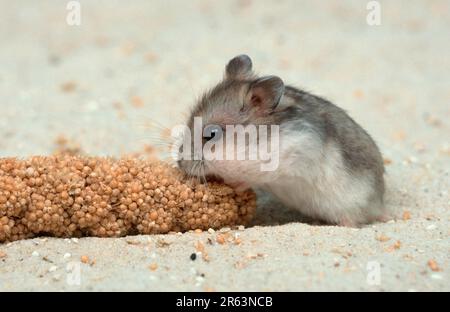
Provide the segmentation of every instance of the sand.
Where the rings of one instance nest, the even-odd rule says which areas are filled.
[[[372,134],[386,159],[387,205],[398,217],[394,220],[357,229],[313,224],[281,206],[265,194],[259,194],[259,212],[253,226],[243,229],[224,229],[219,238],[217,232],[132,236],[121,238],[84,238],[76,239],[37,238],[0,245],[0,291],[27,290],[88,291],[92,290],[199,291],[257,290],[290,291],[328,290],[385,291],[450,291],[450,140],[450,91],[448,84],[450,61],[445,52],[449,50],[450,2],[443,1],[380,1],[382,10],[381,26],[367,26],[365,1],[228,1],[215,4],[209,1],[180,1],[170,6],[167,1],[136,1],[126,6],[114,1],[82,2],[81,26],[67,26],[65,3],[0,0],[0,51],[0,156],[49,155],[57,148],[55,141],[62,134],[89,155],[121,155],[140,151],[145,144],[164,147],[168,128],[183,121],[189,108],[204,89],[220,80],[226,62],[236,54],[249,53],[257,71],[263,74],[277,74],[287,82],[326,97],[342,107]]]

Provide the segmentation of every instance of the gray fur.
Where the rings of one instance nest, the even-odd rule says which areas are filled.
[[[202,116],[203,124],[232,125],[240,124],[271,125],[279,125],[282,132],[280,138],[286,149],[281,151],[280,168],[271,174],[259,172],[244,161],[238,162],[219,162],[209,164],[201,161],[202,171],[196,170],[199,166],[193,161],[184,160],[179,162],[180,168],[192,175],[196,175],[200,173],[220,176],[228,183],[246,184],[252,187],[262,187],[280,198],[282,202],[312,217],[332,223],[344,225],[356,225],[373,221],[385,217],[383,202],[384,188],[384,167],[381,154],[376,144],[369,134],[342,109],[322,98],[291,86],[285,86],[280,78],[273,76],[259,78],[253,74],[251,61],[248,56],[242,55],[234,58],[228,63],[224,80],[205,94],[194,108],[188,121],[188,126],[192,128],[194,116]],[[255,93],[262,101],[253,101]]]

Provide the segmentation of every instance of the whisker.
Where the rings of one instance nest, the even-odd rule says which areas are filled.
[[[206,187],[208,187],[208,183],[206,177],[206,171],[204,162],[202,159],[201,164],[201,166],[202,172],[201,172],[203,180],[204,183]]]

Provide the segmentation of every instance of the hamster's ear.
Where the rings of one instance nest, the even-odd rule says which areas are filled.
[[[266,112],[273,110],[279,103],[282,96],[284,92],[284,84],[280,77],[274,76],[266,76],[268,77],[263,77],[255,81],[251,84],[248,92],[246,96],[246,104],[249,108],[253,107],[259,110]]]
[[[226,67],[225,78],[228,79],[243,79],[248,78],[252,76],[252,62],[249,56],[245,55],[239,55],[230,60]]]

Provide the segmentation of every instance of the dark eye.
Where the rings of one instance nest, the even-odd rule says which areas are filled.
[[[205,141],[216,140],[220,139],[223,133],[223,128],[217,125],[207,125],[204,129],[203,133],[203,137]]]

